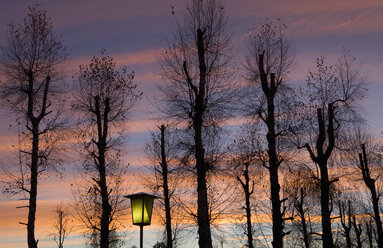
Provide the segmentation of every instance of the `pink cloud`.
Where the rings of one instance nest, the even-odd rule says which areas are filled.
[[[134,66],[144,65],[158,62],[157,61],[160,49],[154,48],[149,49],[135,52],[122,53],[114,54],[109,54],[106,50],[106,55],[109,55],[113,57],[117,63],[117,65],[124,65],[128,66],[128,69],[134,70]],[[80,65],[85,65],[89,64],[90,60],[91,60],[92,56],[101,56],[99,52],[98,54],[92,54],[88,56],[75,57],[70,60],[68,64],[67,69],[68,73],[70,74],[77,73]]]

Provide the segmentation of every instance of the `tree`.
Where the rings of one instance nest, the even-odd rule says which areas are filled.
[[[56,243],[58,248],[63,248],[65,239],[67,238],[70,233],[72,229],[69,218],[70,216],[67,211],[65,211],[62,203],[61,203],[56,206],[54,211],[55,217],[55,222],[53,226],[54,230],[54,231],[51,235]]]
[[[168,48],[164,51],[161,63],[164,78],[167,80],[168,84],[160,88],[164,97],[162,110],[169,118],[178,122],[181,126],[186,125],[193,131],[193,137],[190,148],[195,157],[190,161],[195,165],[197,180],[197,215],[199,242],[200,247],[212,247],[207,184],[207,174],[213,167],[213,160],[209,161],[207,157],[206,144],[213,138],[219,123],[231,116],[231,107],[233,92],[233,86],[230,81],[228,63],[230,58],[229,53],[229,36],[226,30],[226,20],[223,6],[219,0],[191,0],[188,4],[187,10],[182,20],[177,22],[177,26],[173,41],[169,43]]]
[[[347,143],[347,131],[354,125],[363,121],[357,110],[365,91],[364,84],[364,78],[361,76],[354,57],[350,56],[346,51],[343,51],[335,66],[325,64],[323,56],[317,59],[317,70],[314,72],[310,72],[306,81],[307,91],[303,94],[307,96],[306,103],[307,110],[306,127],[301,127],[301,130],[307,130],[306,137],[311,138],[302,146],[298,147],[306,149],[312,161],[319,167],[320,173],[317,178],[321,189],[322,242],[324,248],[333,248],[334,244],[332,236],[331,219],[332,204],[330,204],[330,186],[339,179],[329,177],[328,165],[331,161],[333,152]]]
[[[364,232],[363,227],[363,223],[358,223],[355,215],[354,214],[352,222],[356,238],[357,247],[360,248],[362,248],[363,247],[364,239],[362,239],[362,233]]]
[[[367,157],[366,147],[363,143],[361,147],[362,152],[358,154],[360,165],[359,163],[359,168],[362,174],[363,180],[363,181],[369,190],[371,195],[371,200],[373,207],[373,212],[374,212],[373,216],[375,221],[378,239],[378,247],[381,248],[383,247],[383,237],[382,222],[380,216],[380,208],[379,203],[380,195],[377,191],[376,186],[376,182],[379,176],[373,177],[371,171]]]
[[[260,144],[261,140],[258,136],[258,130],[257,125],[248,124],[243,126],[241,131],[231,145],[229,150],[230,162],[233,167],[233,176],[240,185],[242,189],[245,201],[244,207],[242,204],[240,208],[245,210],[246,223],[244,228],[244,232],[247,237],[247,247],[252,248],[254,247],[254,240],[253,236],[255,232],[252,221],[252,212],[254,208],[252,200],[252,196],[255,192],[255,175],[260,173],[260,169],[262,161],[263,151],[262,147]]]
[[[163,242],[158,242],[152,247],[155,248],[167,248],[170,246],[168,246]]]
[[[351,248],[352,241],[351,240],[351,233],[353,226],[353,216],[355,216],[351,207],[351,202],[349,199],[347,202],[340,200],[339,199],[336,203],[339,213],[340,223],[342,227],[342,233],[344,237],[346,240],[346,244],[347,248]]]
[[[178,216],[182,214],[174,199],[174,195],[177,189],[179,192],[178,181],[182,178],[180,174],[180,162],[179,145],[174,135],[174,131],[162,124],[159,128],[161,133],[152,133],[152,138],[146,147],[146,152],[153,166],[151,169],[154,173],[155,179],[150,179],[149,186],[160,193],[162,209],[165,215],[162,219],[165,226],[166,232],[165,243],[167,248],[172,248],[177,242],[178,236],[180,229],[180,223],[174,223],[174,216]],[[158,245],[163,243],[157,243]]]
[[[365,220],[364,224],[365,226],[366,234],[368,241],[369,247],[372,248],[374,247],[374,236],[376,236],[376,231],[373,226],[373,220],[371,219],[367,219],[369,220]]]
[[[74,200],[73,209],[74,207],[75,216],[82,224],[81,230],[86,239],[85,243],[86,247],[93,248],[100,248],[101,233],[100,222],[103,210],[102,207],[102,200],[99,192],[95,186],[93,180],[84,176],[83,181],[76,180],[75,188],[72,192]],[[126,211],[128,208],[126,201],[123,197],[126,193],[122,188],[122,184],[126,181],[123,180],[127,173],[120,172],[116,172],[116,176],[112,179],[108,178],[108,189],[111,189],[109,200],[111,208],[111,215],[109,221],[109,248],[121,248],[124,244],[123,236],[117,232],[124,226]]]
[[[312,221],[312,217],[318,215],[317,207],[320,197],[319,188],[313,176],[314,173],[306,166],[301,165],[300,167],[294,169],[294,171],[287,176],[284,189],[284,193],[288,199],[288,203],[292,208],[291,212],[293,217],[292,224],[292,233],[297,230],[300,239],[304,244],[298,243],[306,248],[313,247],[314,241],[314,235],[317,233],[314,221]]]
[[[283,248],[284,226],[284,212],[281,206],[285,200],[280,198],[280,187],[278,171],[283,161],[281,154],[283,150],[289,148],[283,142],[287,131],[290,113],[294,112],[291,110],[293,97],[287,95],[291,93],[288,86],[283,79],[292,68],[294,61],[294,56],[290,48],[290,44],[285,35],[286,26],[281,22],[274,23],[268,21],[249,32],[249,43],[245,66],[248,76],[249,86],[245,88],[247,93],[243,99],[249,99],[245,103],[246,114],[264,123],[266,130],[268,163],[266,166],[269,172],[271,204],[272,206],[272,227],[273,239],[272,244],[274,248]]]
[[[57,107],[58,100],[57,95],[58,86],[56,82],[63,78],[63,66],[68,54],[60,39],[54,30],[53,24],[46,11],[30,6],[22,24],[10,24],[8,31],[8,45],[1,47],[3,58],[3,72],[7,79],[1,86],[1,94],[4,104],[13,114],[17,115],[26,127],[25,135],[30,141],[25,150],[19,151],[28,158],[27,165],[27,171],[23,172],[16,182],[18,189],[28,195],[28,222],[24,223],[27,227],[28,248],[37,248],[38,241],[35,237],[35,228],[37,193],[38,180],[41,175],[52,162],[49,159],[55,147],[54,132],[60,126],[58,120],[60,112]]]
[[[173,242],[171,226],[170,201],[169,193],[168,176],[168,159],[167,154],[165,148],[165,126],[161,125],[160,129],[161,133],[161,141],[160,145],[161,155],[161,163],[160,161],[161,168],[162,180],[164,201],[166,217],[166,231],[167,235],[166,244],[168,248],[172,248],[173,246]]]
[[[123,176],[126,171],[120,164],[121,154],[119,146],[123,141],[123,133],[126,118],[128,113],[141,95],[133,81],[134,74],[129,72],[124,65],[120,71],[112,57],[104,55],[104,50],[101,57],[93,57],[88,65],[81,65],[77,80],[78,87],[74,97],[73,109],[83,116],[79,119],[80,131],[79,136],[82,140],[82,149],[85,159],[83,167],[90,176],[88,189],[83,195],[84,199],[79,199],[82,204],[77,209],[81,219],[99,238],[99,247],[104,248],[111,247],[117,226],[117,214],[121,207],[121,184],[123,180]]]
[[[334,199],[334,211],[336,214],[335,218],[340,220],[336,222],[336,232],[340,238],[335,240],[335,247],[362,247],[365,240],[364,234],[366,234],[366,230],[364,227],[364,222],[366,222],[366,217],[369,215],[365,206],[364,208],[365,201],[362,197],[362,192],[353,190],[353,186],[354,186],[356,190],[359,186],[355,180],[350,180],[353,185],[345,185],[346,182],[339,181],[339,183],[336,183],[332,189],[332,197],[330,197]],[[354,176],[353,173],[351,173],[351,176]]]
[[[249,178],[249,167],[251,162],[252,162],[250,158],[250,161],[244,161],[242,166],[244,167],[242,173],[242,175],[238,175],[236,178],[241,185],[242,186],[245,197],[245,206],[244,208],[246,212],[246,225],[247,229],[245,233],[247,237],[248,244],[246,245],[250,248],[254,248],[253,241],[253,235],[254,233],[252,225],[251,214],[251,203],[250,198],[251,196],[254,192],[254,188],[255,182]],[[237,165],[240,166],[242,165]]]

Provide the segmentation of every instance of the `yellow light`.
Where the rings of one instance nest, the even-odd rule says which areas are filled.
[[[141,226],[146,225],[150,225],[151,221],[152,211],[154,199],[157,198],[156,196],[144,193],[139,193],[131,195],[126,196],[124,196],[131,199],[132,218],[133,224],[134,225],[139,225]]]

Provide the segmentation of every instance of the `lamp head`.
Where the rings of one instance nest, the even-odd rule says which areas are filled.
[[[133,225],[137,225],[142,226],[151,224],[151,220],[153,204],[155,198],[159,198],[157,196],[141,192],[134,194],[124,196],[128,198],[131,200],[131,204],[132,216]]]

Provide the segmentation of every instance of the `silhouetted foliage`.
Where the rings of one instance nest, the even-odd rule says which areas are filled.
[[[170,247],[166,245],[165,242],[158,242],[152,247],[155,248],[167,248]]]

